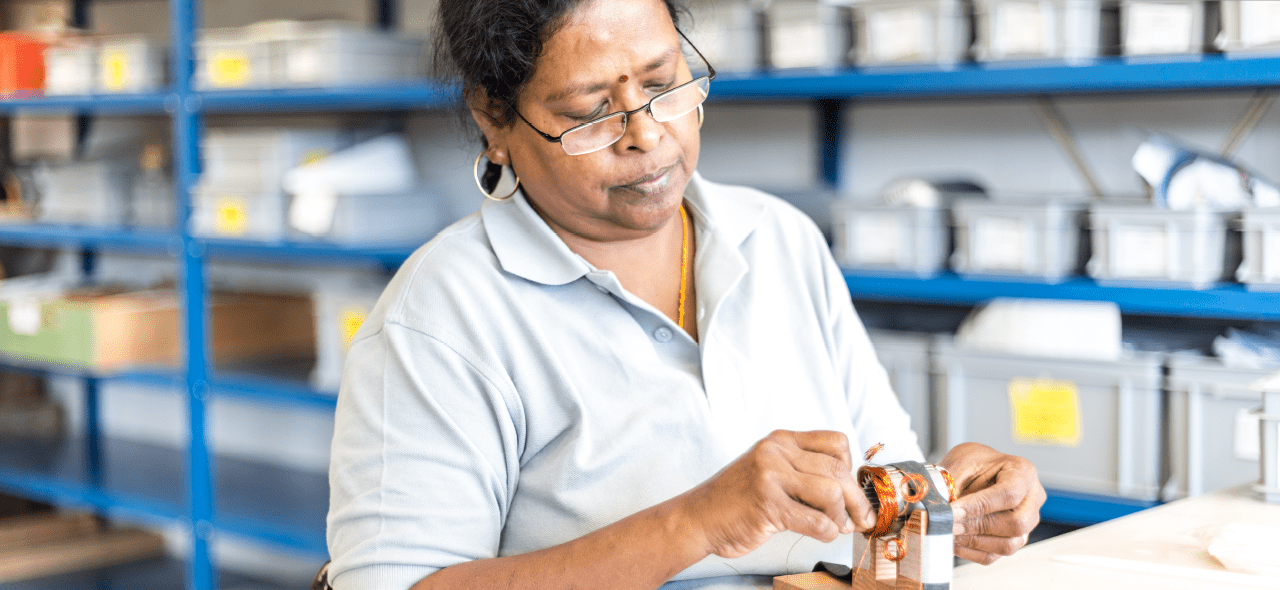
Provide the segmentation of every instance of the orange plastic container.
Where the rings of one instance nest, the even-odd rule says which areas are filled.
[[[44,58],[45,43],[27,35],[11,32],[2,32],[0,36],[0,95],[9,96],[28,96],[42,93],[45,75]]]

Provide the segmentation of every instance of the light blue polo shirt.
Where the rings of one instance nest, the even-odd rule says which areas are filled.
[[[876,462],[922,459],[915,436],[851,304],[849,292],[820,232],[808,217],[783,201],[755,190],[712,183],[695,175],[684,195],[697,232],[695,266],[699,343],[658,310],[624,289],[612,272],[595,268],[568,248],[519,194],[506,202],[486,202],[480,210],[443,231],[404,263],[350,347],[338,401],[330,471],[331,503],[327,526],[332,578],[337,590],[403,590],[436,570],[470,560],[524,553],[569,541],[689,490],[713,475],[773,430],[835,430],[848,434],[855,456],[877,441],[887,444]],[[669,588],[769,588],[769,576],[811,570],[816,561],[851,562],[850,536],[829,544],[785,532],[742,559],[707,558],[678,575]]]

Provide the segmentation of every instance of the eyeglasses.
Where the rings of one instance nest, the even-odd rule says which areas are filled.
[[[709,93],[709,85],[716,75],[714,68],[679,29],[676,30],[706,65],[708,73],[655,96],[645,105],[634,110],[614,112],[574,127],[557,136],[553,136],[538,129],[516,110],[516,114],[532,129],[549,142],[559,143],[569,155],[581,155],[600,150],[613,144],[623,137],[630,116],[646,110],[659,124],[672,121],[688,114],[704,103]]]

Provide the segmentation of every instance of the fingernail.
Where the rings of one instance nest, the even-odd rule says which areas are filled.
[[[965,534],[966,528],[964,524],[960,523],[956,523],[953,527],[953,536],[960,536]]]
[[[953,517],[953,521],[960,522],[966,520],[967,515],[965,509],[961,507],[954,507],[954,505],[952,509]]]

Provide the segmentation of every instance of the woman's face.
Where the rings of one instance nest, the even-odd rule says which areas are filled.
[[[697,111],[665,123],[658,123],[645,111],[630,115],[624,136],[613,145],[588,154],[571,156],[558,144],[547,141],[518,118],[509,126],[493,127],[484,116],[477,116],[491,145],[490,156],[497,163],[509,163],[519,176],[526,196],[554,230],[593,241],[632,240],[649,235],[675,216],[700,153]],[[681,50],[680,40],[663,0],[589,0],[570,15],[565,25],[546,42],[532,77],[519,94],[516,107],[532,125],[553,136],[598,117],[615,112],[640,108],[656,95],[692,79]]]

